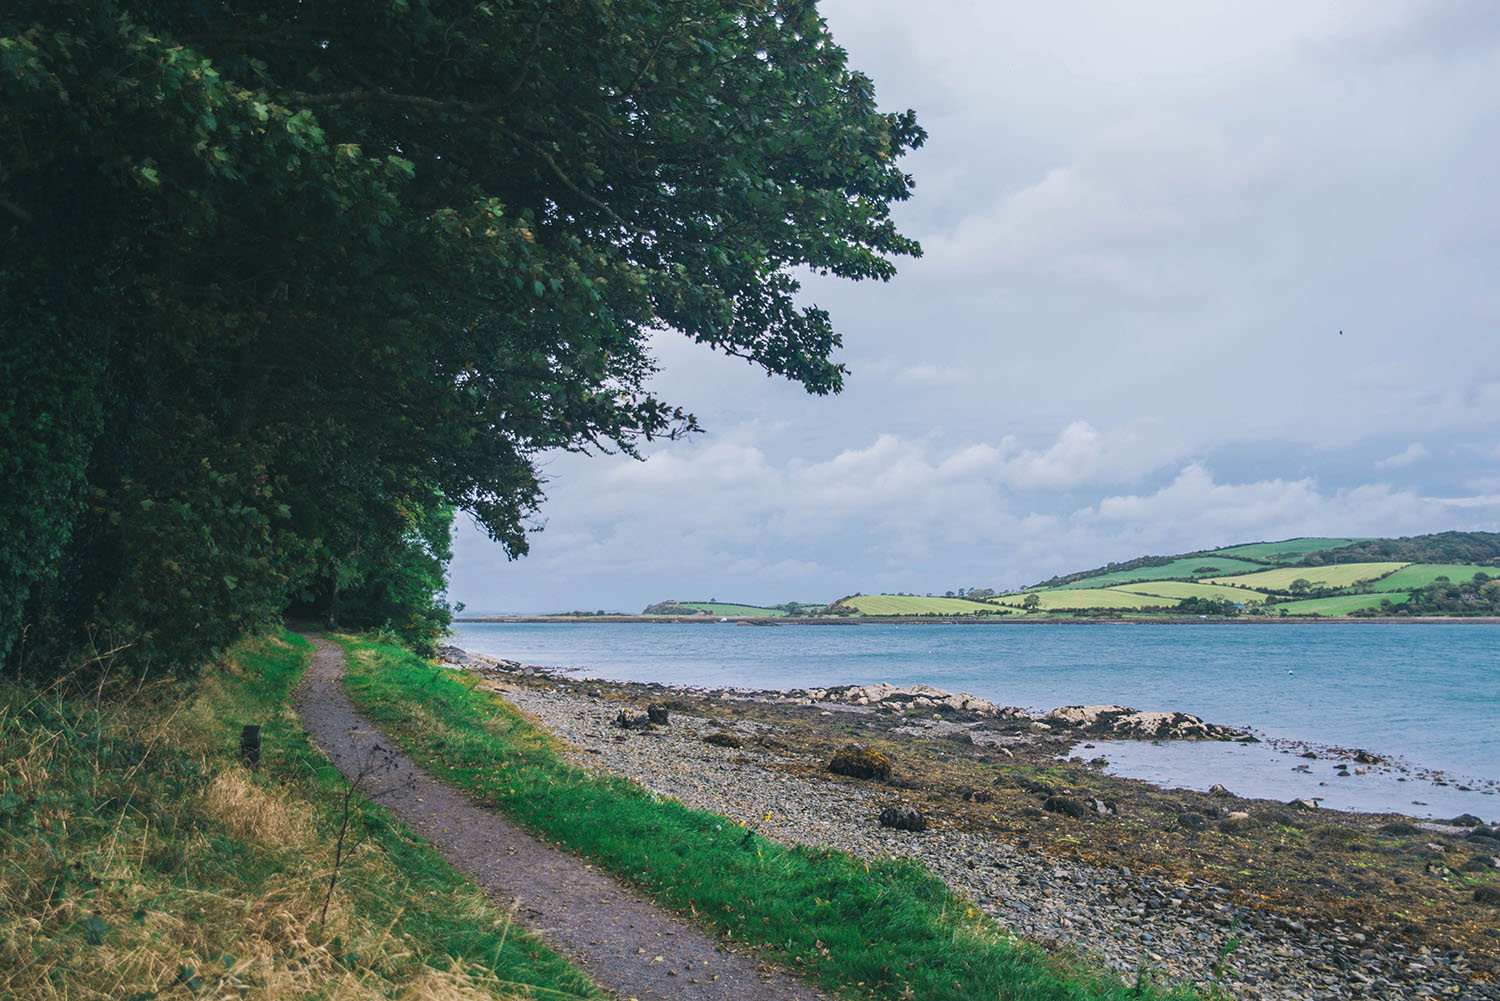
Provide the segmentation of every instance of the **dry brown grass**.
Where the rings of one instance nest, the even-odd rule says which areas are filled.
[[[131,703],[79,710],[48,696],[0,690],[0,997],[38,1001],[113,1001],[190,998],[456,1001],[581,995],[506,982],[488,968],[488,957],[453,958],[425,920],[417,936],[404,929],[403,917],[428,906],[445,908],[455,926],[501,938],[510,935],[509,918],[470,887],[434,902],[432,890],[402,890],[402,875],[375,837],[366,833],[345,862],[324,921],[318,920],[334,862],[330,839],[336,789],[289,768],[278,775],[254,774],[239,765],[228,745],[237,717],[223,713],[235,675],[203,680],[192,699],[164,691],[136,693]]]

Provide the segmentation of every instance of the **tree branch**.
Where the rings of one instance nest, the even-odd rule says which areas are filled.
[[[283,92],[282,97],[289,103],[315,106],[363,103],[383,103],[421,108],[429,110],[477,114],[491,113],[503,106],[501,101],[475,102],[439,99],[416,95],[390,92],[379,86],[357,90],[349,90],[322,94],[298,91]]]

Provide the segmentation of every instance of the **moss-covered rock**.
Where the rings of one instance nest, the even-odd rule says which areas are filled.
[[[849,744],[839,750],[834,756],[827,767],[829,772],[864,779],[874,778],[883,781],[889,779],[893,766],[893,760],[882,752],[856,744]]]

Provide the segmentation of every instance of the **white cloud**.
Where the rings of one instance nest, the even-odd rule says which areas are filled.
[[[1403,450],[1375,463],[1376,468],[1387,469],[1401,468],[1430,457],[1431,453],[1421,442],[1412,442]]]

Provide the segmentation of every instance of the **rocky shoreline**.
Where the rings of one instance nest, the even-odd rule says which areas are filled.
[[[485,688],[503,695],[572,747],[578,762],[631,778],[653,791],[732,818],[780,840],[833,847],[861,857],[898,856],[919,860],[1015,935],[1091,957],[1132,980],[1143,973],[1169,983],[1215,984],[1232,996],[1250,999],[1458,997],[1500,999],[1500,880],[1496,876],[1500,831],[1477,825],[1417,824],[1392,816],[1342,814],[1217,794],[1192,794],[1104,776],[1092,762],[1057,757],[1087,736],[1244,741],[1251,735],[1179,713],[1140,713],[1125,707],[1066,707],[1041,716],[924,686],[848,686],[792,692],[708,692],[657,685],[594,682],[450,649],[448,662],[483,674]],[[826,769],[832,751],[855,739],[892,756],[897,768],[885,781],[832,775]],[[878,817],[895,806],[920,812],[928,828],[920,833],[881,826]],[[650,705],[670,721],[626,729],[617,721]]]

